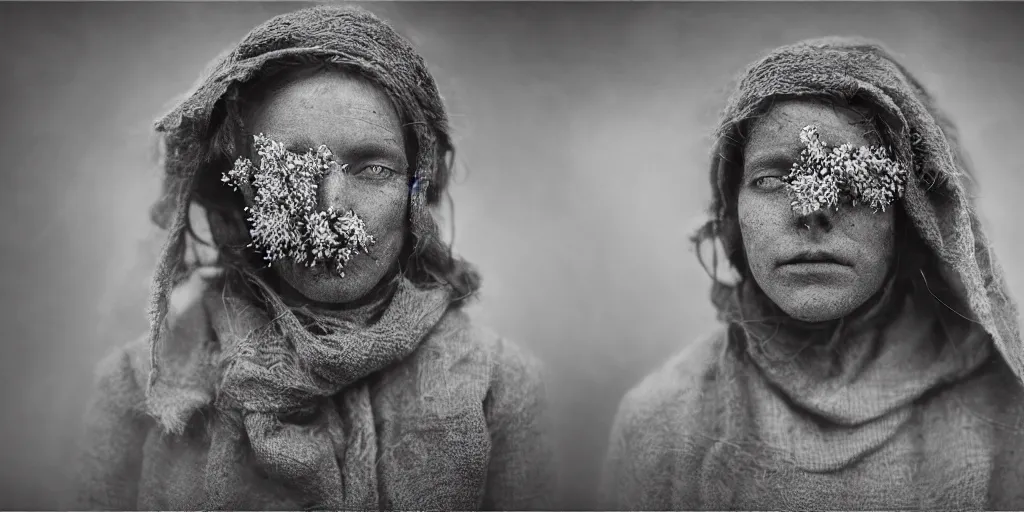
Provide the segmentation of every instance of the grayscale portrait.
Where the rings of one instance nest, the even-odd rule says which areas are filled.
[[[78,509],[439,509],[450,510],[543,508],[552,495],[553,472],[539,362],[516,345],[472,323],[461,308],[480,287],[477,270],[455,255],[439,233],[435,212],[449,185],[453,148],[445,107],[423,58],[383,20],[358,7],[318,6],[276,16],[255,28],[207,69],[193,90],[156,125],[163,142],[164,195],[151,214],[168,235],[155,275],[151,333],[114,351],[99,365],[97,390],[87,412]],[[192,212],[205,217],[209,240],[192,230]]]
[[[1019,314],[1012,301],[1024,290],[1021,151],[1024,134],[1024,2],[342,1],[49,2],[0,0],[0,206],[3,210],[3,342],[0,346],[0,510],[533,510],[1024,509]]]
[[[610,508],[691,510],[812,509],[1018,509],[1024,506],[1024,394],[1021,387],[1024,363],[1016,306],[975,205],[975,177],[954,122],[924,85],[883,44],[867,39],[827,37],[781,46],[748,67],[738,82],[720,120],[710,166],[711,217],[694,236],[698,257],[715,281],[710,295],[722,326],[716,333],[692,344],[649,375],[623,398],[613,430],[602,491]]]

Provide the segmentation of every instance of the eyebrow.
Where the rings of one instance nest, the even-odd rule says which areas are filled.
[[[301,154],[306,152],[311,149],[315,150],[321,145],[315,143],[310,139],[304,136],[300,136],[284,144],[285,149],[288,151]]]
[[[311,150],[315,150],[322,145],[327,145],[333,153],[344,160],[351,159],[356,160],[374,158],[383,158],[395,160],[404,160],[406,156],[404,147],[399,144],[393,144],[378,140],[365,140],[352,144],[343,145],[327,143],[318,143],[301,135],[285,144],[285,149],[291,152],[301,154]]]
[[[405,149],[401,144],[395,143],[391,143],[380,140],[365,140],[345,147],[340,153],[345,157],[356,160],[380,157],[395,160],[405,160],[406,156]]]
[[[777,149],[758,153],[746,159],[745,167],[752,169],[790,169],[799,159],[799,150],[785,149]]]

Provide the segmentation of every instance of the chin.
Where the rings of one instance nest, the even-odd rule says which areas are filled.
[[[770,299],[788,315],[797,320],[810,323],[825,322],[839,319],[848,315],[857,309],[867,298],[860,299],[848,290],[844,290],[839,287],[815,286],[806,286],[795,289],[780,290],[781,293],[772,293],[767,291]]]
[[[345,278],[322,266],[308,267],[292,264],[288,264],[279,270],[279,274],[288,285],[305,298],[311,301],[327,304],[345,304],[359,300],[371,291],[383,277],[373,268],[357,268],[353,265],[347,268]]]
[[[783,307],[783,310],[791,317],[802,322],[813,323],[832,321],[841,318],[845,315],[834,308],[831,308],[826,305],[816,305],[808,307],[795,307],[789,308]]]
[[[313,282],[304,282],[290,283],[301,295],[310,301],[327,304],[343,304],[353,302],[365,295],[372,286],[368,287],[364,291],[362,286],[352,286],[352,284],[347,282],[334,282],[345,280],[340,278],[334,278]]]

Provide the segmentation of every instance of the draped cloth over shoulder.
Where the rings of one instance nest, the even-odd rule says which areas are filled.
[[[340,510],[377,509],[380,503],[376,473],[376,436],[368,383],[358,381],[409,355],[448,309],[447,290],[420,290],[404,279],[379,320],[367,326],[322,316],[312,328],[326,331],[323,335],[288,335],[295,329],[280,329],[281,319],[273,323],[263,311],[235,295],[213,297],[206,302],[227,363],[220,381],[217,409],[223,417],[214,423],[206,479],[208,501],[203,508],[236,509],[244,486],[235,484],[235,475],[240,471],[238,453],[247,444],[256,462],[270,477],[294,489],[311,508]]]

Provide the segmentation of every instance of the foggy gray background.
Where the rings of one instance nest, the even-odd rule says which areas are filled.
[[[980,179],[980,208],[1017,295],[1024,293],[1024,240],[1015,234],[1024,205],[1021,173],[1024,65],[1021,58],[1024,4],[894,3],[755,3],[449,3],[375,4],[370,8],[390,18],[420,49],[433,70],[450,109],[458,145],[458,177],[454,186],[456,250],[480,267],[485,279],[480,303],[471,309],[479,321],[530,348],[547,363],[563,473],[563,508],[590,507],[612,417],[619,398],[647,372],[715,324],[707,296],[708,281],[685,240],[708,200],[707,169],[708,138],[730,79],[765,50],[809,36],[855,34],[880,38],[903,57],[958,123]],[[4,3],[0,5],[0,146],[4,337],[0,352],[3,397],[0,508],[55,508],[64,489],[69,451],[91,383],[92,366],[107,351],[146,329],[144,309],[156,248],[146,209],[159,191],[151,135],[152,121],[193,82],[206,62],[260,21],[302,4],[182,3]]]

